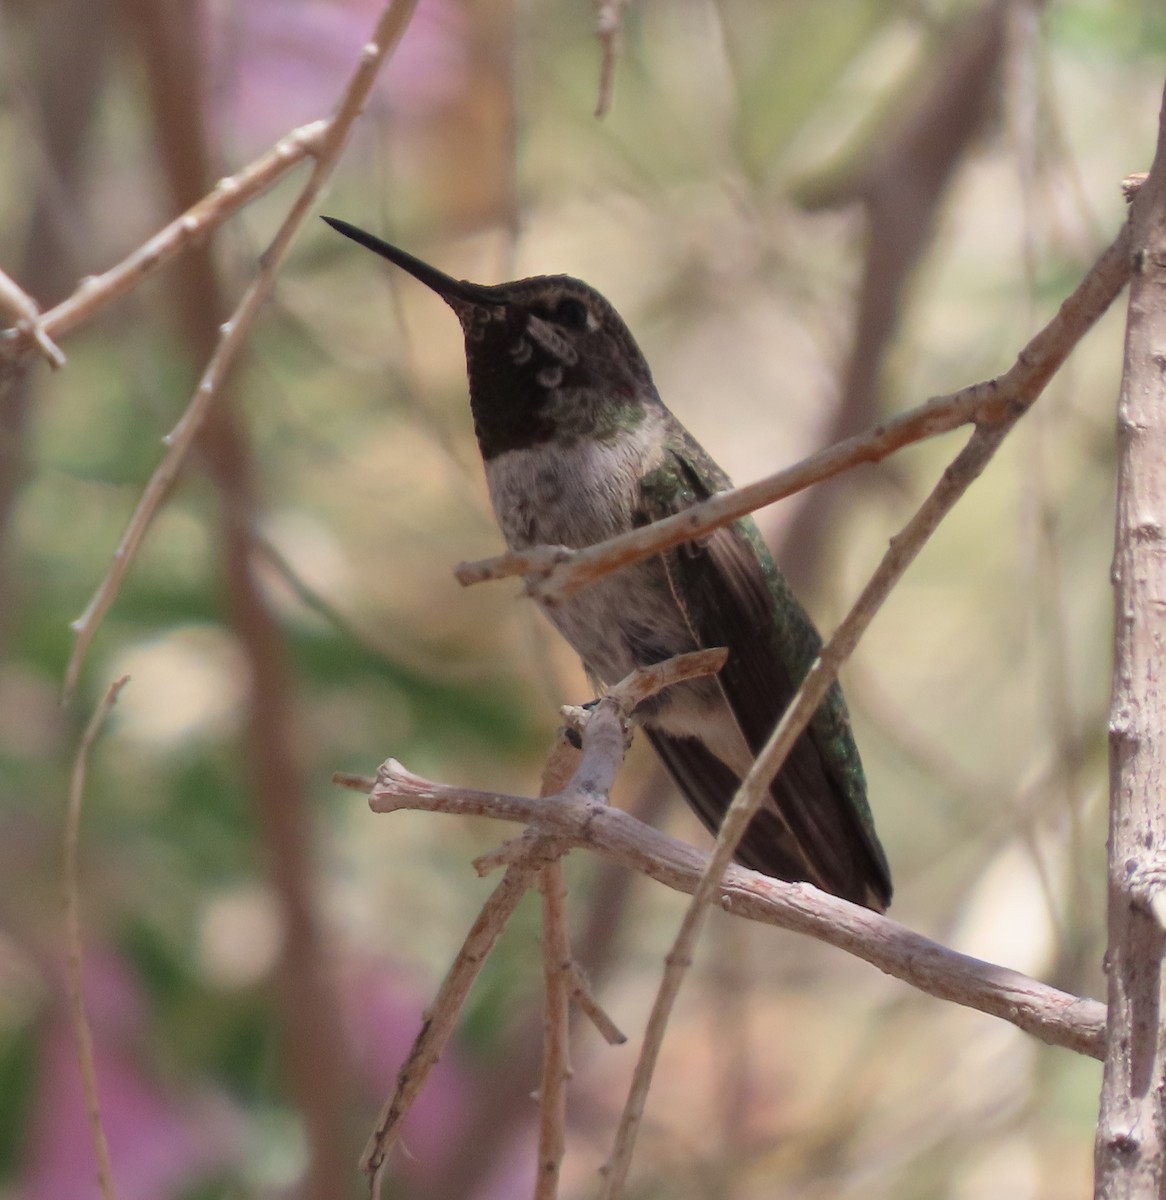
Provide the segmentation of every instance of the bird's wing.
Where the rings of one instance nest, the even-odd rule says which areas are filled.
[[[712,834],[716,835],[727,806],[739,783],[737,776],[697,739],[672,736],[646,726],[643,731],[698,818]],[[807,871],[798,844],[775,809],[767,806],[758,813],[748,827],[734,857],[742,865],[777,878],[794,880],[804,878]]]
[[[663,555],[673,590],[699,646],[726,646],[730,654],[718,680],[751,751],[762,748],[821,646],[816,630],[774,567],[754,524],[747,518]],[[750,827],[740,861],[778,877],[806,879],[840,896],[882,910],[890,901],[889,868],[874,830],[865,795],[865,783],[840,692],[835,688],[795,745],[771,787],[770,803]],[[653,521],[704,498],[728,482],[694,441],[686,439],[658,472],[644,480],[643,517]],[[728,769],[718,772],[700,759],[714,758],[702,745],[697,753],[683,740],[652,730],[650,737],[706,826],[717,827],[734,791],[725,785]]]

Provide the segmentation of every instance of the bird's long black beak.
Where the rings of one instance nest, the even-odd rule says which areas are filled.
[[[371,234],[340,219],[322,216],[322,220],[340,233],[402,268],[439,295],[457,311],[460,306],[480,307],[485,304],[495,303],[486,287],[463,280],[457,280],[423,261]]]

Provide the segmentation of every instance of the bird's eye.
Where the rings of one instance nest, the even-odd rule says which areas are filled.
[[[568,329],[581,330],[587,327],[589,314],[586,305],[577,298],[568,296],[560,299],[549,315],[552,321]]]

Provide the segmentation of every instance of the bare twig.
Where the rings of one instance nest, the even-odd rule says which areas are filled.
[[[1075,997],[1017,972],[956,952],[888,918],[803,884],[788,884],[732,864],[716,898],[722,909],[744,918],[805,934],[850,953],[928,994],[1004,1019],[1043,1041],[1097,1058],[1104,1054],[1105,1007],[1096,1001]],[[709,856],[596,799],[538,799],[450,786],[415,775],[392,759],[383,765],[368,802],[375,813],[405,809],[487,817],[519,823],[587,849],[678,891],[693,893]]]
[[[626,1043],[627,1037],[615,1024],[595,999],[587,975],[577,961],[573,958],[569,965],[571,985],[571,998],[588,1018],[609,1045],[620,1045]]]
[[[614,72],[622,45],[622,19],[628,0],[596,0],[596,36],[602,47],[602,59],[595,114],[598,119],[605,116],[610,107],[614,83]]]
[[[291,131],[263,155],[238,172],[219,181],[212,192],[176,218],[119,263],[101,274],[83,279],[74,293],[45,313],[41,323],[52,336],[61,337],[92,319],[105,306],[135,289],[148,276],[178,256],[271,187],[304,159],[317,154],[328,127],[327,121],[316,121]]]
[[[399,1073],[395,1091],[383,1107],[361,1158],[361,1169],[368,1176],[368,1195],[374,1198],[378,1195],[388,1153],[398,1135],[401,1123],[448,1042],[470,989],[502,930],[530,885],[538,866],[528,858],[525,862],[511,866],[484,905],[444,980],[431,1008],[425,1014],[421,1029]]]
[[[727,648],[716,647],[678,655],[658,663],[636,669],[607,692],[608,696],[618,699],[628,712],[646,699],[675,684],[706,675],[716,674],[724,667],[728,654]]]
[[[130,678],[123,675],[111,684],[95,710],[85,730],[78,748],[71,777],[64,835],[64,884],[66,911],[67,977],[70,1013],[78,1046],[78,1053],[91,1137],[95,1153],[99,1186],[104,1200],[114,1200],[115,1194],[108,1146],[100,1113],[92,1035],[85,1006],[82,971],[81,901],[78,864],[81,814],[89,759],[93,746],[121,691]]]
[[[622,1044],[626,1038],[594,998],[584,971],[575,960],[564,925],[560,946],[566,949],[561,968],[567,972],[571,998],[609,1044]],[[543,771],[539,795],[544,798],[566,792],[581,763],[583,752],[581,740],[578,746],[565,725],[559,732]],[[542,889],[563,890],[561,863],[555,862],[543,870]],[[580,717],[570,725],[570,733],[585,734],[591,711],[579,709],[570,711]],[[634,672],[617,687],[633,690],[638,672]],[[563,906],[559,905],[551,914],[565,920]],[[685,669],[682,661],[673,670],[679,674]],[[623,748],[613,746],[612,750],[622,757]],[[475,866],[480,868],[486,856],[475,861]],[[670,665],[659,664],[662,675]],[[698,656],[679,656],[690,660]],[[506,845],[514,846],[519,839]]]
[[[580,974],[575,971],[566,932],[559,859],[571,845],[553,832],[532,829],[478,863],[508,861],[507,872],[478,916],[432,1007],[398,1077],[397,1087],[383,1108],[360,1163],[369,1178],[370,1196],[377,1196],[386,1159],[402,1121],[449,1038],[473,980],[523,893],[537,877],[543,890],[548,1005],[543,1078],[544,1103],[540,1133],[539,1197],[554,1196],[563,1146],[563,1086],[566,1076],[566,998],[573,993],[588,995]],[[583,733],[583,746],[573,773],[563,788],[543,800],[549,806],[586,804],[605,808],[608,791],[626,751],[628,718],[634,704],[675,681],[717,670],[723,663],[723,652],[701,652],[631,674],[591,709]],[[623,1039],[614,1025],[591,999],[586,1010],[610,1042]],[[390,761],[381,767],[369,803],[398,777],[397,764]],[[561,760],[556,746],[543,778],[549,783],[558,781]],[[360,788],[360,777],[336,774],[333,781]]]
[[[381,65],[400,39],[415,7],[416,0],[391,0],[385,6],[336,111],[319,137],[313,171],[260,260],[260,268],[229,321],[222,326],[222,337],[183,416],[166,439],[167,451],[147,486],[114,555],[113,563],[81,617],[72,625],[76,640],[66,670],[64,690],[67,697],[73,692],[87,648],[116,594],[146,531],[177,474],[234,359],[242,347],[298,227],[329,176],[366,101]]]
[[[544,599],[565,598],[605,574],[692,539],[862,463],[876,463],[902,447],[956,429],[993,407],[998,397],[996,381],[989,381],[931,400],[917,408],[816,453],[761,480],[720,494],[675,515],[579,551],[563,546],[539,546],[483,560],[456,564],[453,572],[463,587],[522,574],[527,577],[531,592]]]
[[[991,421],[980,420],[971,439],[947,469],[937,485],[890,546],[862,593],[816,660],[739,789],[722,822],[712,858],[693,897],[668,957],[611,1154],[604,1169],[603,1200],[622,1196],[648,1092],[673,1007],[691,957],[710,902],[748,824],[768,795],[769,785],[878,610],[936,528],[981,472],[1017,421],[1031,405],[1081,335],[1103,313],[1128,277],[1129,228],[1125,228],[1060,310],[1057,318],[1072,318],[1076,337],[1052,336],[1056,318],[1022,351],[1012,372],[1021,380],[1013,390],[1011,407]],[[1048,352],[1039,371],[1030,366],[1038,342]]]

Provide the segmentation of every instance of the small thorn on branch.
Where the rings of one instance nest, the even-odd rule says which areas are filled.
[[[1126,176],[1122,181],[1121,185],[1124,197],[1127,203],[1131,202],[1141,189],[1148,177],[1148,172],[1137,172]]]

